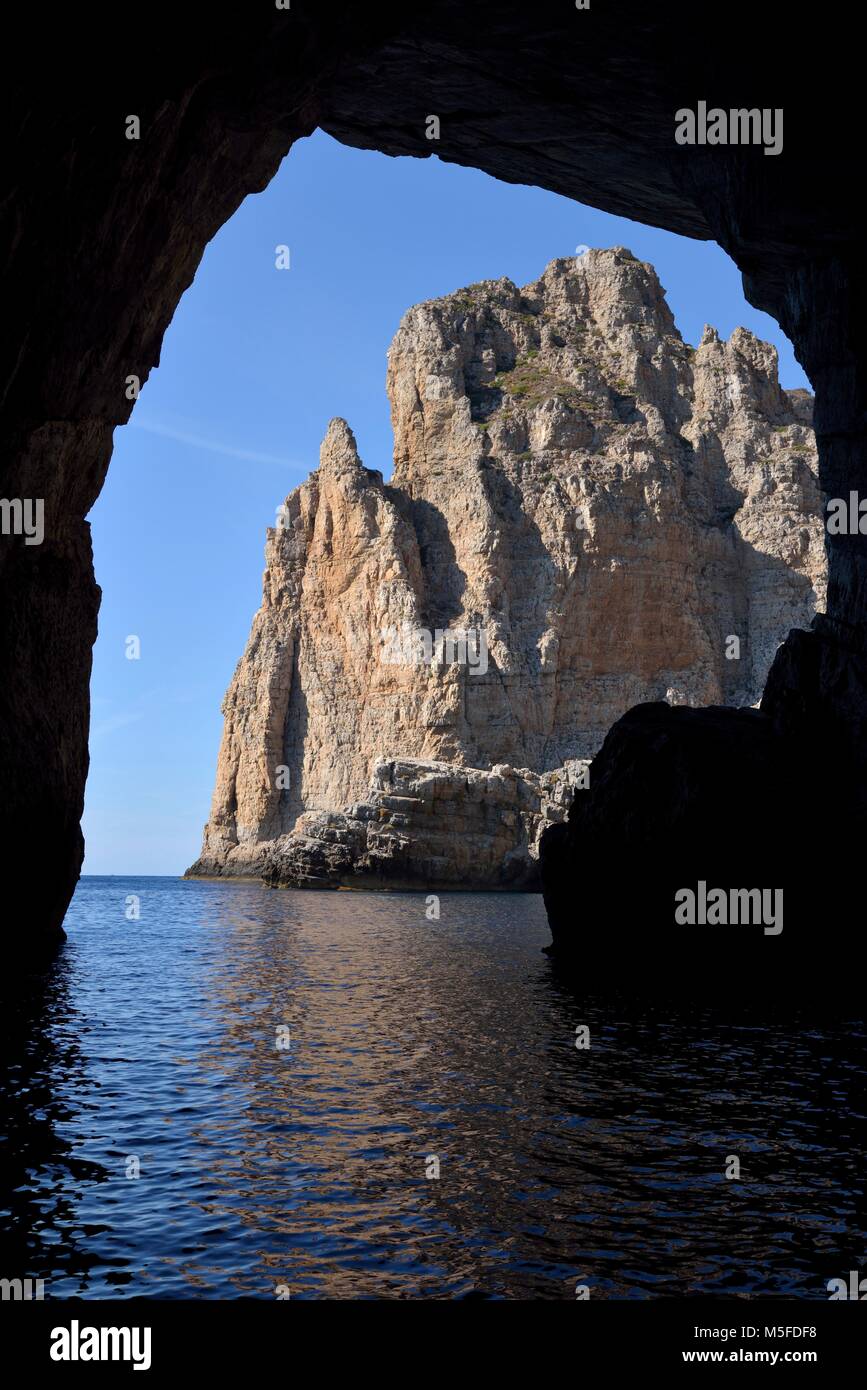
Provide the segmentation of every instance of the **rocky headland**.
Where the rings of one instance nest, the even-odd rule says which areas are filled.
[[[362,466],[349,425],[333,419],[322,444],[319,468],[287,498],[267,534],[263,602],[223,704],[225,721],[212,806],[200,858],[188,874],[260,876],[274,885],[536,888],[542,831],[564,821],[574,793],[593,781],[591,763],[613,723],[641,701],[673,706],[756,706],[778,644],[824,607],[826,559],[810,394],[779,388],[775,349],[740,328],[725,342],[709,327],[695,350],[681,339],[653,268],[618,247],[552,262],[535,283],[519,288],[507,279],[483,282],[408,310],[390,348],[387,381],[395,439],[393,477]]]

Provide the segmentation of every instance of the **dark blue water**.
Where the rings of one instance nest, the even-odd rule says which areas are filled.
[[[47,1296],[275,1297],[281,1285],[295,1297],[574,1297],[578,1282],[602,1299],[700,1294],[826,1296],[826,1282],[865,1264],[864,1107],[867,1042],[861,1021],[816,1021],[803,1014],[766,1022],[737,1009],[688,1009],[585,995],[560,978],[540,948],[548,939],[541,899],[531,896],[443,895],[440,921],[426,919],[424,896],[272,892],[255,885],[93,877],[82,881],[67,919],[68,942],[48,976],[12,993],[3,1012],[9,1065],[3,1081],[3,1277],[45,1278]],[[729,1154],[740,1157],[741,1181],[723,1176]],[[589,1025],[591,1048],[576,1050],[575,1028]],[[141,919],[126,920],[127,898],[141,898]],[[290,1047],[276,1047],[280,1027],[289,1028]]]

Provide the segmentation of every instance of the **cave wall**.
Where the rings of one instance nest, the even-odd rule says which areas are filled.
[[[320,126],[345,143],[393,154],[436,155],[694,237],[716,239],[741,268],[749,301],[776,317],[791,338],[816,392],[816,425],[822,485],[831,496],[865,490],[864,235],[854,216],[859,52],[843,5],[829,4],[802,24],[788,6],[731,5],[706,16],[692,4],[513,4],[436,0],[419,7],[292,0],[291,8],[195,7],[186,19],[174,6],[33,12],[5,47],[0,105],[9,152],[0,207],[0,279],[4,329],[0,346],[0,498],[44,498],[46,535],[40,547],[0,535],[0,841],[6,885],[25,884],[25,909],[6,934],[13,949],[56,937],[81,864],[80,819],[87,766],[88,683],[99,601],[85,516],[99,492],[110,460],[113,428],[129,419],[126,377],[145,379],[159,360],[161,338],[210,238],[248,194],[263,189],[294,141]],[[831,538],[828,616],[780,650],[765,701],[772,718],[803,728],[805,738],[827,725],[860,770],[865,683],[866,537]],[[674,142],[674,111],[703,99],[715,105],[784,108],[784,149],[777,157],[752,147],[683,147]],[[127,115],[141,118],[141,140],[126,140]],[[424,135],[429,114],[441,117],[437,143]]]

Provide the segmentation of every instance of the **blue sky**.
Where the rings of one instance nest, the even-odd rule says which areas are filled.
[[[317,466],[319,445],[330,417],[344,416],[354,430],[363,462],[390,475],[392,443],[385,383],[386,351],[403,314],[412,304],[484,279],[507,276],[520,285],[536,279],[552,258],[574,254],[576,247],[624,245],[655,265],[684,338],[695,345],[706,322],[726,337],[740,324],[777,345],[783,386],[809,385],[776,322],[746,305],[737,268],[715,244],[696,242],[590,209],[543,190],[512,185],[436,160],[396,159],[346,148],[319,133],[296,145],[265,192],[249,198],[211,243],[165,337],[160,367],[148,379],[128,425],[115,431],[114,455],[106,484],[91,514],[97,580],[104,588],[92,684],[91,766],[85,806],[86,874],[178,874],[197,857],[208,811],[222,724],[219,708],[260,601],[265,533],[278,505]],[[275,269],[276,246],[290,247],[290,270]],[[126,637],[140,638],[140,660],[126,659]]]

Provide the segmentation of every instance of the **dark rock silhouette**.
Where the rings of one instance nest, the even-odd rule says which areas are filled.
[[[657,703],[636,706],[612,727],[592,768],[591,788],[577,791],[567,821],[545,830],[539,850],[543,890],[553,937],[552,955],[589,989],[627,982],[647,992],[678,992],[701,997],[723,992],[733,1000],[758,996],[773,1002],[800,993],[839,999],[859,985],[853,971],[857,930],[849,914],[846,887],[857,867],[856,848],[863,824],[827,744],[809,747],[779,732],[768,714],[752,709],[688,709]],[[728,895],[722,921],[677,921],[678,893],[688,889],[699,895],[720,888]],[[834,863],[818,874],[811,848],[818,810],[832,814],[837,836]],[[758,921],[759,902],[750,903],[747,923],[730,921],[731,890],[770,890],[763,906],[773,911]]]

